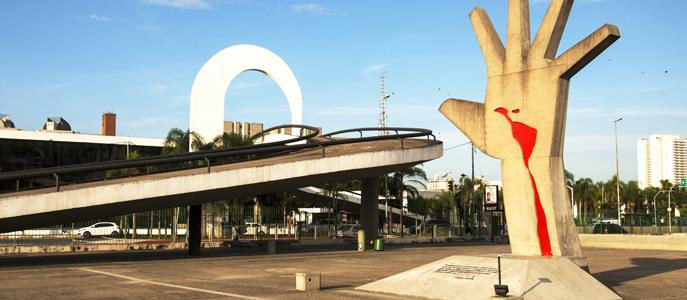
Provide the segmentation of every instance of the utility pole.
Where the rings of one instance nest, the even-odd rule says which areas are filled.
[[[387,135],[388,133],[386,129],[387,127],[387,109],[386,104],[389,99],[391,95],[387,94],[385,90],[385,72],[382,72],[379,77],[380,85],[379,111],[379,118],[378,123],[379,127],[383,129],[379,135]]]
[[[617,128],[618,122],[619,122],[624,118],[622,117],[614,119],[610,119],[610,121],[614,123],[615,133],[615,147],[616,169],[616,184],[617,202],[617,206],[618,222],[620,226],[622,226],[621,217],[620,203],[619,184],[620,179],[619,176],[619,169],[618,146],[618,132]]]

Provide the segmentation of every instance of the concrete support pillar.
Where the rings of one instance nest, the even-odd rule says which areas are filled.
[[[365,232],[365,243],[367,244],[372,240],[378,238],[379,220],[378,204],[379,190],[379,177],[371,177],[360,180],[362,184],[361,211],[361,218],[360,223],[362,228]]]
[[[189,211],[189,218],[187,230],[188,238],[188,247],[190,255],[200,255],[201,249],[201,231],[202,209],[202,205],[191,205]]]

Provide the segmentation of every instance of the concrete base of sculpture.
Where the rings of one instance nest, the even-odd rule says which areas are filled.
[[[495,296],[494,285],[498,283],[497,255],[486,255],[484,256],[452,256],[426,265],[356,288],[367,291],[428,298],[433,299],[490,299]],[[623,299],[566,257],[528,257],[502,256],[501,262],[502,284],[508,285],[508,296],[525,299]]]

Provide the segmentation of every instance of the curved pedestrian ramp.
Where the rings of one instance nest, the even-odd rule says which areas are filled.
[[[0,173],[0,180],[11,181],[33,176],[55,175],[56,184],[52,187],[0,194],[0,232],[7,232],[43,226],[151,210],[213,202],[246,196],[285,191],[326,183],[374,177],[441,157],[443,152],[442,143],[436,140],[429,130],[392,128],[386,130],[396,131],[396,135],[363,137],[363,132],[380,129],[361,128],[312,137],[298,144],[288,143],[220,151],[195,152],[175,157],[158,157],[141,160],[70,166],[46,170],[42,169],[10,173]],[[179,170],[64,185],[60,185],[60,176],[69,173],[117,168],[143,168],[148,163],[168,163],[172,161],[200,161],[193,167]],[[230,156],[247,158],[239,162],[222,163],[222,159]],[[361,136],[354,138],[339,138],[334,135],[352,133]],[[405,130],[411,133],[398,133]]]

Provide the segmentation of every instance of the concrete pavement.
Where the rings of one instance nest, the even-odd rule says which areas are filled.
[[[46,255],[0,257],[0,276],[4,279],[0,289],[0,299],[157,299],[351,299],[399,299],[392,296],[356,291],[355,287],[452,255],[464,255],[509,252],[508,245],[480,244],[454,244],[387,245],[386,251],[357,253],[350,245],[314,245],[280,248],[277,255],[266,255],[264,251],[247,248],[234,248],[206,249],[202,257],[188,257],[183,250]],[[588,257],[591,271],[594,276],[626,299],[678,299],[687,293],[683,280],[687,275],[687,252],[598,249],[585,248],[584,252]],[[315,293],[304,293],[295,291],[295,272],[322,272],[322,291]]]

